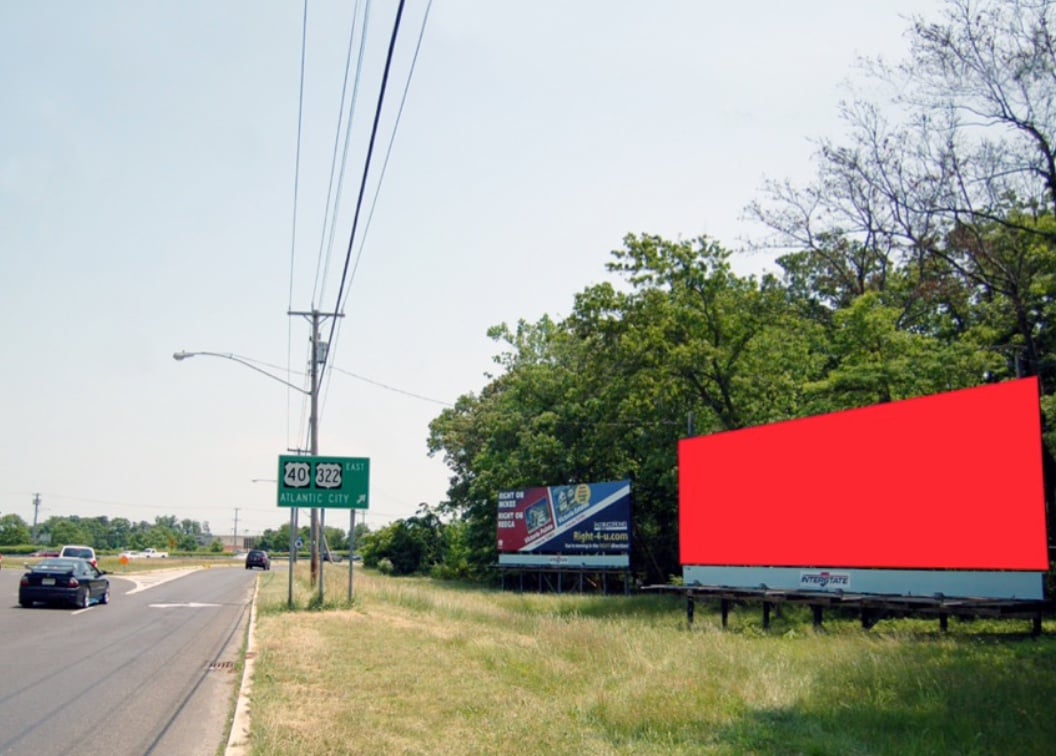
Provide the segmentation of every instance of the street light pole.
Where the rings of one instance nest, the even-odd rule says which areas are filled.
[[[210,356],[222,358],[241,364],[267,377],[303,394],[310,393],[301,387],[291,383],[253,364],[249,361],[241,356],[230,353],[223,353],[207,351],[185,351],[181,350],[173,354],[173,359],[177,361],[181,361],[197,356]]]
[[[194,352],[180,351],[172,355],[178,362],[193,356],[202,355],[219,357],[239,363],[308,396],[310,400],[310,453],[312,457],[318,457],[318,423],[319,366],[326,363],[328,344],[319,339],[319,326],[324,319],[342,317],[341,313],[324,313],[314,309],[310,311],[287,311],[290,316],[299,315],[311,321],[311,350],[310,365],[311,387],[308,391],[264,370],[235,354],[200,351]],[[312,586],[318,579],[319,599],[321,605],[324,594],[319,545],[321,531],[319,509],[312,507],[311,512],[311,547],[310,570]],[[293,609],[293,592],[294,554],[296,546],[296,508],[292,508],[290,527],[290,559],[288,600],[289,608]]]
[[[173,354],[174,360],[181,361],[196,356],[212,356],[230,360],[236,362],[264,375],[302,394],[310,394],[313,400],[312,428],[315,428],[315,404],[316,384],[313,378],[313,387],[310,393],[301,387],[291,383],[256,366],[245,359],[231,353],[221,353],[205,351],[180,351]],[[288,585],[288,608],[293,609],[293,586],[297,521],[297,508],[293,507],[290,512],[290,533],[289,556]],[[234,538],[237,539],[237,531]]]

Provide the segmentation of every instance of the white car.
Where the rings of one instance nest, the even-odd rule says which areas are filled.
[[[90,563],[93,567],[98,568],[98,564],[94,548],[88,546],[78,545],[65,545],[59,553],[59,558],[79,558],[84,559]]]

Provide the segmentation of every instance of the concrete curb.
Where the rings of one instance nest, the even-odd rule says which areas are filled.
[[[250,610],[249,624],[242,679],[230,733],[224,756],[243,756],[251,751],[250,734],[250,698],[256,653],[255,635],[257,610],[257,597],[259,590],[259,580],[256,580]]]

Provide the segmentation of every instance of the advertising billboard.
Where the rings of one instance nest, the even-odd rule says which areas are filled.
[[[1037,379],[1025,379],[685,440],[679,443],[680,551],[683,566],[796,568],[792,579],[810,587],[852,586],[851,579],[838,568],[878,568],[884,570],[1047,571],[1048,564]]]
[[[596,567],[625,567],[629,565],[630,537],[630,481],[596,483],[534,488],[499,493],[497,513],[497,543],[500,565],[554,565]]]

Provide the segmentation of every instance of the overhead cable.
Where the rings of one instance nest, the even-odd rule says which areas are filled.
[[[387,53],[385,66],[380,88],[359,190],[354,217],[337,297],[334,312],[339,312],[345,288],[351,260],[356,231],[358,224],[364,196],[372,155],[392,61],[393,54],[402,16],[405,0],[400,0]],[[327,342],[332,343],[337,318],[332,318],[330,332]],[[327,363],[321,366],[324,371]]]
[[[302,43],[300,61],[300,79],[298,103],[297,136],[295,158],[295,171],[293,193],[293,206],[292,215],[288,304],[287,311],[292,310],[292,302],[294,282],[294,270],[296,239],[296,228],[298,209],[298,199],[299,177],[303,113],[307,21],[308,9],[308,0],[304,0],[302,19]],[[288,321],[287,338],[287,376],[291,374],[292,352],[292,323]],[[290,439],[290,401],[291,395],[287,389],[287,418],[286,439]]]
[[[352,271],[349,277],[349,287],[354,280],[365,242],[367,237],[391,154],[395,139],[407,98],[411,81],[420,51],[432,0],[429,0],[427,4],[415,49],[391,133],[370,208],[359,243],[358,249]],[[339,302],[338,312],[343,310],[344,302]],[[345,296],[346,301],[349,294],[346,289]]]
[[[359,12],[360,3],[356,2],[351,23],[335,134],[319,249],[312,299],[313,303],[320,300],[325,283],[338,215],[352,126],[356,103],[369,17],[369,0],[366,4],[360,37],[360,46],[354,87],[348,110],[348,119],[345,123],[345,104],[353,51],[355,44],[356,22]],[[340,168],[338,171],[338,148],[341,141],[342,125],[345,129],[345,135]],[[337,186],[335,195],[335,173],[337,177]],[[329,227],[329,243],[327,243]]]
[[[359,243],[352,271],[348,278],[348,287],[345,293],[346,301],[356,274],[360,260],[374,214],[397,133],[422,44],[432,2],[429,0],[426,6],[413,56],[404,85],[399,107],[388,142],[385,158],[381,168],[369,211]],[[336,344],[331,344],[330,355],[336,354]],[[337,311],[343,311],[345,302],[340,302]],[[341,324],[337,323],[336,332],[339,336]],[[331,337],[336,341],[337,337],[332,328]]]

